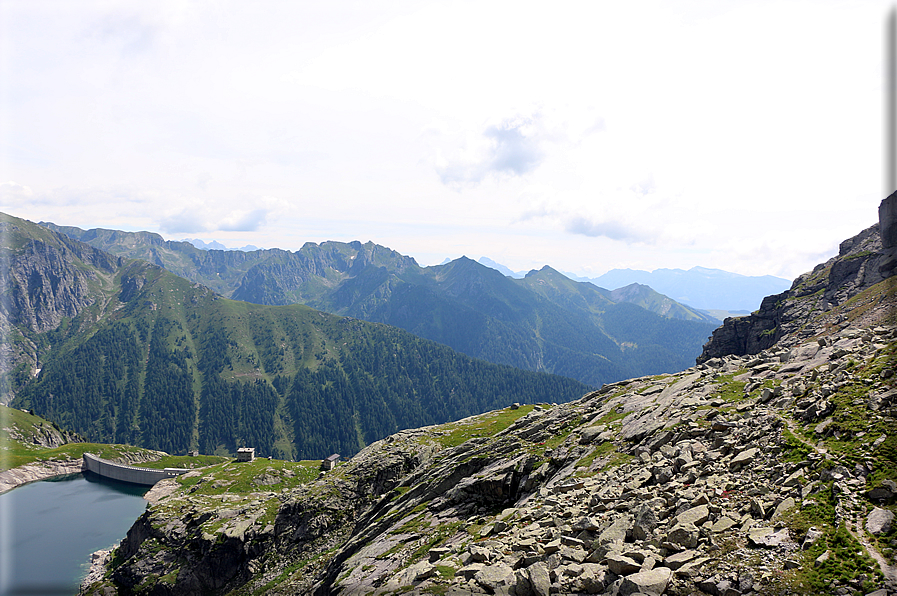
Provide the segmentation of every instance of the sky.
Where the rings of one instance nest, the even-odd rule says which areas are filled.
[[[165,237],[298,250],[305,242],[371,240],[432,266],[448,258],[486,256],[517,271],[551,267],[591,278],[615,268],[641,269],[711,267],[748,275],[774,275],[791,279],[836,254],[839,243],[876,222],[878,204],[886,195],[883,171],[883,86],[885,17],[892,4],[881,0],[608,2],[398,1],[230,1],[0,0],[0,211],[19,217],[81,227],[155,231]]]

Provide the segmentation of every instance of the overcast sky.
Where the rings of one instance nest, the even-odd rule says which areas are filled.
[[[794,277],[837,253],[838,243],[874,223],[884,191],[882,82],[886,1],[489,2],[329,2],[0,0],[0,211],[28,219],[75,226],[157,231],[168,239],[198,238],[237,247],[247,244],[296,250],[306,242],[372,240],[430,265],[447,258],[487,256],[518,271],[550,266],[591,277],[613,268],[713,267],[750,275]]]

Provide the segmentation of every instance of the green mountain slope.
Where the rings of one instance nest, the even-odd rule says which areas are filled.
[[[206,453],[232,453],[240,445],[254,445],[260,454],[287,458],[320,458],[335,452],[350,455],[371,442],[404,428],[441,423],[517,402],[569,401],[590,389],[574,380],[479,361],[392,327],[324,313],[302,305],[266,306],[225,299],[208,289],[144,261],[130,260],[106,271],[77,258],[61,236],[40,228],[47,236],[40,242],[56,266],[43,271],[47,278],[80,279],[73,272],[103,281],[93,295],[49,332],[15,324],[20,336],[31,338],[36,365],[20,362],[15,406],[26,407],[94,441],[126,443],[177,453],[197,448]],[[10,244],[10,271],[15,275],[28,268],[37,239]],[[33,295],[36,308],[50,311],[52,282],[47,288],[14,286],[10,295],[13,305],[22,301],[21,293]],[[15,226],[24,239],[35,229],[31,223],[6,217],[4,222]],[[95,258],[94,249],[82,245],[83,253]],[[64,250],[72,258],[67,262],[58,255]]]
[[[645,285],[634,283],[629,285],[613,290],[610,297],[617,302],[628,302],[660,315],[670,318],[695,321],[702,321],[718,325],[721,321],[707,312],[686,306],[660,293]]]
[[[569,376],[594,385],[634,376],[678,371],[691,365],[718,322],[646,288],[614,294],[588,283],[575,282],[548,267],[517,281],[464,257],[441,266],[421,268],[413,259],[373,243],[307,243],[299,251],[265,250],[251,252],[229,251],[202,251],[185,242],[169,242],[154,234],[55,227],[61,231],[118,254],[147,259],[189,279],[200,282],[232,298],[267,305],[302,303],[327,312],[398,326],[418,336],[440,342],[470,356],[521,368]],[[669,326],[669,333],[655,333],[648,345],[633,323],[634,311],[611,309],[610,305],[631,302],[642,308],[645,325],[652,328]],[[626,322],[608,319],[625,312]],[[686,319],[686,327],[674,319]]]

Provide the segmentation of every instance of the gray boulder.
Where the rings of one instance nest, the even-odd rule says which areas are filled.
[[[866,527],[869,532],[874,535],[886,534],[890,531],[892,523],[894,519],[894,513],[888,510],[876,507],[869,515],[867,519]]]
[[[506,565],[499,563],[484,567],[475,574],[474,579],[479,585],[495,594],[509,594],[511,586],[516,586],[517,580],[513,570]]]
[[[551,581],[548,568],[545,563],[540,561],[532,565],[526,569],[532,592],[537,596],[549,596]]]
[[[709,509],[707,505],[699,505],[699,506],[691,508],[679,514],[674,521],[679,524],[692,524],[696,526],[701,525],[709,519]]]
[[[634,594],[643,594],[647,596],[660,596],[666,589],[672,575],[672,571],[669,568],[661,567],[646,571],[639,572],[625,577],[620,585],[618,592],[619,596],[630,596]]]
[[[675,525],[670,531],[667,537],[668,542],[678,545],[686,549],[692,549],[696,547],[698,542],[699,532],[698,528],[693,524],[685,522]]]

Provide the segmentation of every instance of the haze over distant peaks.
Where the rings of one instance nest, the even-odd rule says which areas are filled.
[[[731,311],[744,310],[751,311],[756,310],[765,296],[780,293],[790,288],[792,281],[770,275],[762,276],[747,276],[722,270],[696,266],[686,271],[681,269],[658,269],[651,272],[631,269],[614,269],[596,278],[573,277],[580,281],[589,281],[604,288],[615,289],[634,283],[647,285],[659,292],[689,306],[702,309],[722,309]]]
[[[739,311],[746,313],[755,310],[765,296],[782,292],[791,287],[791,281],[773,276],[747,276],[722,270],[696,266],[686,271],[681,269],[658,269],[651,272],[631,269],[614,269],[597,278],[588,278],[565,272],[560,272],[573,281],[588,282],[605,289],[618,290],[633,284],[648,286],[655,291],[683,304],[703,310],[733,313]],[[517,272],[483,255],[477,262],[496,270],[509,277],[520,279],[527,275],[522,272]]]
[[[477,262],[485,266],[496,270],[509,277],[517,279],[521,279],[526,276],[526,272],[515,272],[503,265],[483,255]]]
[[[214,240],[207,242],[197,239],[186,238],[182,240],[191,244],[195,247],[201,250],[236,250],[246,252],[250,252],[260,250],[259,247],[252,245],[247,245],[243,247],[231,249],[219,242]]]

